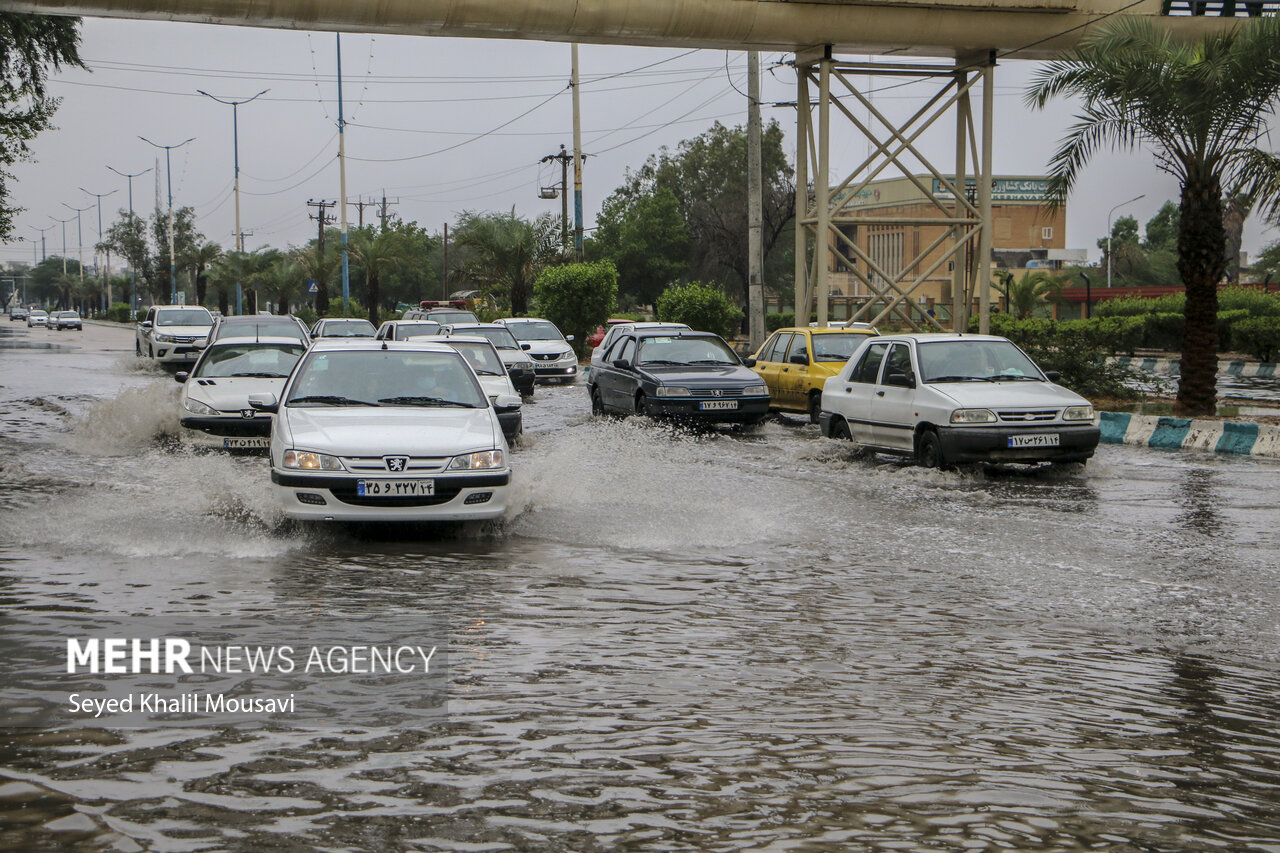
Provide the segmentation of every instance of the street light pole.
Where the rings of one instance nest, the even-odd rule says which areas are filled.
[[[263,90],[249,98],[238,100],[227,100],[213,95],[203,90],[196,90],[201,94],[223,104],[231,105],[233,109],[233,150],[234,172],[235,220],[235,244],[237,253],[243,253],[243,232],[241,226],[240,189],[239,176],[238,147],[238,106],[251,102],[270,90]],[[242,286],[241,282],[237,280],[237,311],[240,310]],[[237,271],[241,266],[237,264]]]
[[[61,220],[51,216],[54,221],[62,224],[62,242],[63,246],[62,257],[63,274],[66,275],[67,271],[66,264],[67,256],[66,233],[66,225],[71,219]]]
[[[36,262],[42,261],[47,257],[44,232],[51,229],[53,226],[52,224],[42,229],[35,226],[27,226],[32,229],[40,232],[40,259]]]
[[[102,292],[102,308],[104,314],[110,303],[109,285],[109,250],[106,256],[105,271],[102,276],[103,285]],[[118,191],[114,189],[104,194],[93,193],[81,187],[81,191],[96,197],[97,201],[98,227],[98,244],[102,243],[101,199]],[[95,245],[95,263],[97,247]]]
[[[1121,203],[1112,208],[1108,215],[1107,228],[1107,286],[1109,289],[1112,285],[1112,216],[1117,209],[1137,201],[1145,197],[1145,193],[1127,201]]]
[[[83,208],[76,208],[63,202],[63,205],[76,212],[78,250],[79,276],[80,283],[83,283],[84,277],[83,254],[83,246],[81,213],[93,208],[90,205]]]
[[[161,145],[143,137],[139,136],[141,140],[155,147],[164,149],[166,153],[166,175],[168,191],[168,237],[171,265],[171,295],[170,304],[175,304],[177,299],[176,286],[176,261],[173,206],[170,153],[172,149],[182,147],[195,139],[194,137],[177,144],[167,146]]]
[[[134,217],[134,211],[132,197],[132,179],[152,171],[151,167],[138,173],[124,173],[108,165],[108,169],[117,174],[126,177],[128,182],[129,210],[131,221]],[[134,313],[137,309],[136,286],[136,270],[131,260],[130,265],[131,275],[130,310],[130,317],[133,317]]]

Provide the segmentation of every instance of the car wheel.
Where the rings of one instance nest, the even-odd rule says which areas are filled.
[[[637,415],[650,416],[649,408],[646,397],[643,393],[639,393],[636,398],[635,405],[635,411]]]
[[[135,339],[135,355],[138,357],[142,357],[143,354],[140,343]]]
[[[923,467],[943,469],[947,466],[943,455],[939,438],[935,430],[930,429],[923,432],[918,438],[916,455],[918,464]]]
[[[852,441],[852,437],[850,429],[846,421],[842,418],[833,419],[830,429],[830,436],[836,440]]]
[[[592,389],[591,394],[591,411],[593,416],[597,417],[601,417],[605,415],[605,411],[602,397],[598,389]]]
[[[808,414],[810,424],[818,424],[821,410],[821,405],[822,401],[820,392],[814,392],[810,394]]]

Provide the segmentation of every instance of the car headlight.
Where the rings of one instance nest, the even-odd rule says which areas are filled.
[[[204,403],[187,397],[183,402],[183,407],[188,411],[194,414],[208,416],[216,416],[221,414],[219,411]]]
[[[691,395],[690,388],[679,386],[658,386],[656,390],[656,396],[661,397],[687,397]]]
[[[576,360],[574,354],[572,350],[561,353],[560,360]]]
[[[155,341],[163,343],[171,343],[175,340],[172,336],[163,334],[157,334],[155,337]]]
[[[1063,412],[1062,417],[1064,421],[1092,421],[1094,418],[1094,411],[1091,405],[1066,407]]]
[[[993,411],[986,409],[958,409],[951,414],[950,421],[953,424],[962,424],[993,423],[997,422],[997,418]]]
[[[504,467],[504,452],[499,449],[477,452],[455,457],[448,466],[448,470],[481,470],[498,469]]]
[[[306,470],[319,470],[338,471],[345,470],[338,458],[330,455],[313,452],[289,449],[283,453],[283,467],[288,468]]]
[[[768,396],[769,392],[768,385],[761,385],[747,386],[743,392],[744,396]]]

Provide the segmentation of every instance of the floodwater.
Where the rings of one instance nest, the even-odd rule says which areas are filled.
[[[61,644],[89,623],[103,636],[134,636],[144,616],[182,625],[189,636],[236,629],[268,642],[317,613],[437,620],[448,634],[448,715],[410,727],[294,725],[276,720],[229,725],[0,730],[0,849],[187,850],[1280,850],[1280,463],[1107,446],[1083,470],[939,473],[856,454],[796,420],[746,432],[686,433],[639,419],[594,422],[582,387],[540,387],[525,413],[527,440],[514,454],[517,500],[507,519],[490,529],[403,535],[338,528],[290,528],[274,514],[264,460],[198,454],[174,440],[177,386],[168,375],[136,366],[127,334],[88,327],[83,337],[32,336],[82,348],[5,348],[26,331],[0,329],[0,640],[6,650]],[[32,673],[7,669],[3,692],[30,690]]]

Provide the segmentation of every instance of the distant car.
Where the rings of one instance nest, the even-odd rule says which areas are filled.
[[[440,323],[423,319],[403,319],[399,320],[389,320],[382,323],[376,334],[376,340],[407,340],[412,337],[419,336],[430,336],[439,334],[442,327]]]
[[[208,346],[190,372],[179,371],[174,378],[183,385],[180,401],[180,422],[186,439],[193,444],[232,450],[265,450],[268,446],[271,414],[253,409],[249,404],[249,395],[263,392],[279,395],[289,374],[309,345],[293,336],[263,336],[249,338],[224,336]]]
[[[217,341],[230,338],[287,337],[295,339],[305,346],[310,344],[311,336],[304,323],[298,318],[292,315],[239,315],[227,317],[218,316],[208,336],[207,346]]]
[[[27,308],[21,306],[17,306],[10,309],[9,316],[11,321],[25,321],[28,317],[29,312]]]
[[[620,336],[629,332],[650,331],[691,331],[690,327],[682,323],[644,322],[625,321],[609,328],[601,342],[591,351],[590,364],[593,370],[600,366],[600,360],[604,354]]]
[[[942,334],[907,334],[868,338],[836,376],[825,381],[820,425],[824,436],[854,440],[873,451],[913,457],[921,466],[939,468],[966,462],[1082,463],[1092,456],[1101,437],[1093,408],[1085,398],[1055,384],[1057,374],[1043,372],[1012,342],[997,336]]]
[[[73,310],[58,312],[48,319],[49,327],[58,330],[69,329],[82,330],[82,320],[79,314]]]
[[[449,335],[439,339],[457,350],[467,359],[490,400],[494,402],[500,395],[520,398],[495,347],[487,338],[476,336],[461,336]],[[514,442],[522,433],[522,417],[521,406],[507,406],[498,410],[498,418],[508,443]]]
[[[36,309],[30,311],[26,319],[28,328],[39,326],[48,327],[49,315],[43,310]]]
[[[790,327],[776,330],[752,357],[745,360],[745,364],[759,374],[769,387],[772,400],[771,409],[808,414],[811,423],[818,424],[824,383],[844,366],[852,354],[875,331],[840,327],[817,328]]]
[[[159,363],[194,363],[201,354],[200,342],[207,338],[213,325],[213,318],[208,310],[199,306],[151,306],[144,320],[136,326],[135,355],[150,358]]]
[[[587,346],[593,349],[600,346],[610,328],[620,325],[632,323],[632,320],[624,318],[611,318],[597,328],[587,339]]]
[[[521,345],[506,327],[496,324],[461,323],[442,326],[441,334],[484,337],[494,344],[506,368],[513,385],[521,395],[527,397],[533,395],[536,375],[534,362],[527,352],[528,345]]]
[[[317,321],[311,329],[311,335],[313,339],[330,337],[349,338],[375,338],[377,331],[374,326],[367,320],[356,318],[324,318]]]
[[[718,336],[710,332],[684,331],[669,332],[645,330],[625,334],[618,338],[603,357],[602,367],[591,369],[587,384],[593,415],[618,414],[641,414],[657,417],[674,417],[694,421],[757,424],[767,416],[770,403],[768,389],[761,379],[743,364],[730,347]]]
[[[425,311],[422,319],[429,319],[441,324],[472,323],[478,323],[479,319],[475,313],[468,310],[453,308],[433,308]]]
[[[296,367],[279,398],[272,394],[253,394],[249,400],[256,409],[274,413],[269,453],[273,490],[286,516],[319,521],[423,522],[493,519],[505,514],[511,472],[498,410],[518,404],[520,398],[501,395],[492,403],[462,353],[444,343],[432,341],[341,341],[318,339]]]
[[[536,375],[539,380],[574,381],[578,371],[578,359],[569,343],[574,336],[564,336],[554,324],[544,319],[534,318],[506,318],[496,321],[508,328],[517,341],[530,345],[527,350],[534,361]]]

